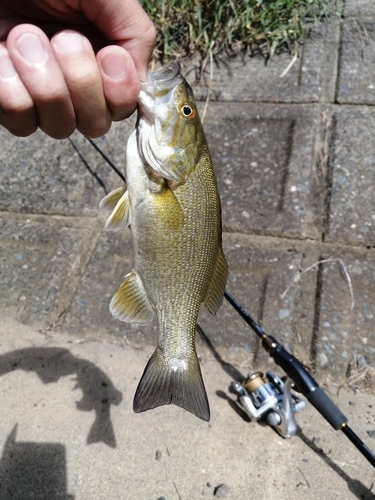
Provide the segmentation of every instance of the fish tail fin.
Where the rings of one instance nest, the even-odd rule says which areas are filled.
[[[163,405],[173,404],[181,407],[207,422],[210,418],[210,411],[207,396],[202,377],[198,359],[195,353],[185,362],[177,359],[175,364],[169,362],[165,359],[157,348],[147,364],[142,377],[140,381],[135,395],[133,405],[133,410],[138,413]]]

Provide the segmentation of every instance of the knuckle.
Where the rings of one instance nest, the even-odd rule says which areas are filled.
[[[67,114],[64,109],[57,109],[52,112],[40,115],[39,126],[41,130],[49,136],[55,139],[64,139],[70,136],[74,131],[76,127],[76,122],[75,117],[70,115],[70,113]],[[61,117],[58,119],[55,117]]]
[[[13,95],[6,94],[0,102],[0,124],[8,130],[14,135],[24,137],[33,134],[37,128],[37,118],[34,104],[29,97],[20,92],[19,94],[11,94]]]
[[[60,128],[56,130],[43,129],[41,128],[44,132],[52,138],[58,140],[60,140],[68,138],[74,132],[75,128],[75,127],[76,126],[62,129]]]
[[[42,103],[45,105],[49,105],[64,102],[68,99],[68,93],[66,87],[58,87],[54,88],[51,88],[43,91],[43,89],[39,90],[39,95],[35,94],[34,99],[38,104]]]
[[[97,123],[92,123],[88,126],[84,124],[77,124],[77,130],[83,134],[84,135],[90,138],[97,138],[106,134],[109,130],[111,126],[111,120],[104,120]]]
[[[34,105],[31,100],[27,99],[17,98],[17,95],[14,99],[8,98],[5,102],[0,103],[0,111],[1,115],[9,119],[17,119],[17,117],[24,117],[24,115],[30,113],[34,113]]]
[[[27,120],[22,117],[18,120],[13,119],[8,116],[4,116],[2,112],[0,112],[0,125],[7,129],[10,133],[16,136],[21,137],[26,137],[34,133],[37,129],[37,124],[36,120]]]
[[[150,21],[151,22],[146,25],[146,28],[143,34],[143,38],[144,40],[148,45],[153,47],[156,40],[156,29],[153,23]]]
[[[27,137],[33,134],[37,130],[37,126],[36,125],[32,127],[26,127],[23,125],[19,127],[15,127],[11,124],[9,124],[9,125],[5,123],[6,124],[0,124],[5,128],[13,135],[19,137]]]
[[[70,89],[74,89],[78,92],[82,92],[84,91],[88,93],[102,92],[102,81],[100,73],[97,71],[91,71],[85,68],[80,68],[82,69],[78,69],[73,73],[67,76],[67,83]]]
[[[31,135],[36,132],[37,128],[38,128],[36,124],[35,124],[31,126],[28,126],[22,125],[18,128],[14,129],[11,127],[8,128],[9,132],[10,132],[14,135],[20,137],[27,137]]]
[[[128,118],[132,115],[136,108],[136,104],[131,104],[131,105],[123,107],[116,108],[111,106],[112,121],[121,121],[124,119]]]

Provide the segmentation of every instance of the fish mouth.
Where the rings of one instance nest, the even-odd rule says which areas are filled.
[[[149,73],[149,82],[160,82],[166,83],[174,80],[180,73],[180,63],[176,60],[170,62],[167,66],[155,72]]]
[[[173,60],[166,66],[157,71],[148,73],[148,80],[141,83],[141,91],[154,98],[163,97],[165,98],[167,94],[175,88],[182,80],[180,63],[176,60]]]

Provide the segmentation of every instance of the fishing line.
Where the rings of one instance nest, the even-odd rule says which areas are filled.
[[[262,328],[255,322],[249,314],[235,299],[229,292],[225,290],[224,297],[235,310],[250,327],[262,341],[262,346],[274,360],[276,364],[280,366],[291,380],[295,383],[299,390],[319,412],[331,425],[336,430],[341,430],[352,443],[368,461],[375,469],[375,455],[361,440],[348,425],[348,420],[345,416],[311,376],[304,367],[300,361],[282,347],[275,338],[266,334]],[[101,150],[94,141],[86,137],[89,142],[124,182],[126,182],[125,177]],[[79,154],[78,150],[72,143],[75,148]]]
[[[105,185],[103,181],[96,172],[94,172],[87,161],[81,153],[75,144],[71,139],[70,136],[68,139],[71,144],[77,153],[91,175],[93,175],[104,190],[106,195],[108,192]]]
[[[121,173],[121,172],[113,163],[108,157],[97,145],[94,141],[86,136],[85,137],[94,148],[110,166],[124,182],[125,184],[126,182],[125,176]]]

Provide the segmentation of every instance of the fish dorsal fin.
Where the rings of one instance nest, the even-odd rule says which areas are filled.
[[[105,225],[105,229],[115,229],[124,228],[128,226],[130,222],[129,197],[128,192],[129,191],[125,191],[124,193],[118,201],[114,209],[111,214],[107,220]]]
[[[224,254],[220,248],[218,255],[215,267],[210,283],[208,290],[203,303],[210,313],[215,315],[222,304],[224,291],[227,278],[228,274],[228,266]]]
[[[124,281],[113,297],[110,303],[110,311],[115,318],[127,322],[136,324],[145,325],[151,322],[154,316],[154,312],[146,294],[143,284],[137,272],[134,269],[126,276]]]
[[[121,187],[112,191],[107,195],[100,201],[99,208],[102,210],[110,211],[114,210],[115,207],[118,202],[125,192],[125,187]]]

